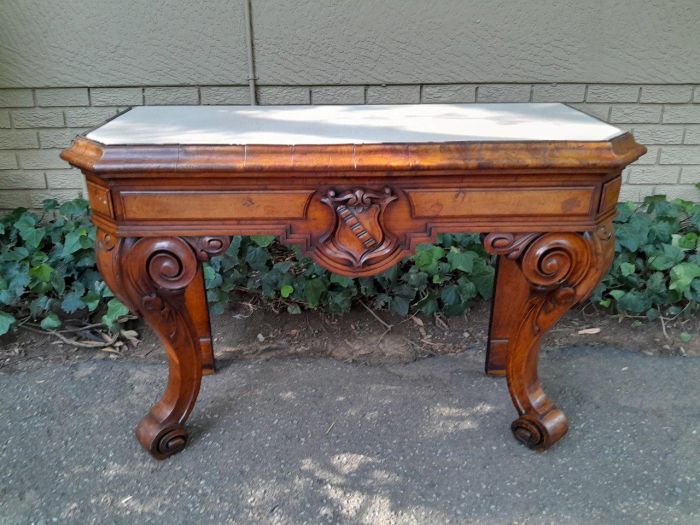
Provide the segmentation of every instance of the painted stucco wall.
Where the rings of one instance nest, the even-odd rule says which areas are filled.
[[[251,0],[258,99],[261,104],[385,103],[562,101],[635,133],[639,141],[649,145],[649,153],[626,171],[622,198],[636,200],[654,192],[700,200],[694,184],[700,182],[700,4],[699,0],[546,0],[535,2],[492,0],[488,2],[383,0],[378,1]],[[243,0],[210,0],[201,3],[184,0],[0,0],[0,209],[38,205],[45,197],[71,198],[81,193],[81,177],[57,156],[76,134],[128,107],[143,104],[248,104],[247,62]]]

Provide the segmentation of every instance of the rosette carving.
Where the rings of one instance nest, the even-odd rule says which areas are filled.
[[[516,438],[531,448],[546,449],[563,436],[569,427],[566,418],[543,391],[537,372],[537,363],[541,338],[561,317],[570,307],[586,298],[610,266],[614,252],[614,239],[611,224],[603,224],[593,232],[577,233],[572,232],[554,233],[503,234],[497,233],[487,235],[484,240],[486,250],[518,263],[517,270],[509,270],[508,279],[523,279],[529,289],[520,297],[524,304],[513,304],[508,307],[522,313],[520,321],[515,323],[507,344],[506,373],[511,396],[520,416],[511,426]],[[515,281],[506,281],[496,286],[517,286]],[[519,277],[514,274],[519,270]]]
[[[117,243],[117,239],[110,233],[99,230],[97,234],[96,241],[97,249],[101,251],[108,252],[114,249]]]

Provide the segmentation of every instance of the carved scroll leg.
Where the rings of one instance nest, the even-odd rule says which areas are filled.
[[[187,438],[183,425],[193,408],[199,391],[202,374],[202,364],[197,334],[192,320],[186,308],[183,291],[167,291],[161,290],[155,294],[144,298],[143,317],[160,338],[168,354],[169,360],[169,370],[168,383],[164,394],[137,426],[136,435],[140,443],[157,459],[162,459],[183,449],[186,444]]]
[[[523,316],[529,293],[529,286],[521,272],[517,262],[504,256],[500,256],[497,263],[494,292],[492,302],[485,368],[487,374],[497,376],[505,376],[509,345],[512,345],[518,325]]]
[[[178,238],[113,239],[109,234],[98,232],[97,247],[97,258],[99,267],[108,285],[133,311],[140,313],[146,322],[160,338],[167,352],[169,360],[168,384],[162,397],[136,427],[136,435],[141,444],[157,459],[162,459],[183,449],[186,444],[187,438],[183,425],[194,407],[201,383],[202,367],[200,351],[194,322],[187,309],[185,298],[185,290],[197,274],[199,264],[193,248],[185,240]]]
[[[541,338],[569,308],[587,297],[609,267],[614,255],[614,242],[610,224],[599,227],[595,232],[581,234],[569,233],[514,235],[490,234],[485,241],[487,250],[517,260],[521,274],[528,284],[529,291],[526,297],[520,297],[521,304],[514,306],[523,314],[516,327],[512,341],[508,346],[506,373],[511,397],[520,417],[512,423],[511,429],[517,439],[532,449],[545,450],[559,440],[568,430],[568,423],[563,413],[543,391],[537,369]]]
[[[520,417],[512,423],[511,429],[516,439],[533,449],[544,450],[560,439],[568,431],[568,422],[562,411],[558,409],[542,389],[538,374],[538,360],[541,339],[548,327],[540,325],[539,319],[544,308],[556,308],[548,312],[553,323],[572,305],[572,298],[564,296],[558,306],[545,306],[547,298],[537,294],[527,302],[526,313],[518,327],[507,361],[506,374],[511,397]],[[568,294],[568,289],[562,288],[564,295]]]
[[[197,334],[197,338],[201,356],[203,375],[210,375],[215,373],[215,360],[214,356],[209,313],[203,270],[200,264],[196,275],[191,284],[186,288],[185,295],[186,306],[194,324]]]

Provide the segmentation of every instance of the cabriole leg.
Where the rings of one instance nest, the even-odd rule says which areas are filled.
[[[187,308],[186,291],[199,272],[199,261],[224,250],[228,244],[225,238],[214,240],[208,238],[186,239],[177,237],[161,238],[117,239],[108,233],[99,230],[97,238],[97,259],[99,268],[109,287],[133,311],[139,313],[159,337],[168,354],[169,366],[168,382],[164,394],[137,426],[136,435],[140,443],[157,459],[163,459],[183,449],[187,440],[184,424],[195,404],[201,383],[202,363],[198,335],[193,318]]]
[[[510,395],[520,417],[513,422],[511,429],[518,440],[533,449],[544,450],[559,440],[568,430],[567,418],[542,389],[537,370],[540,342],[545,333],[555,324],[568,309],[587,298],[608,269],[614,256],[614,240],[611,224],[603,224],[596,231],[587,233],[503,234],[489,234],[484,241],[487,250],[517,263],[520,276],[528,285],[528,294],[515,294],[509,304],[520,313],[519,319],[513,321],[510,331],[512,337],[507,346],[506,373]],[[514,265],[508,271],[515,271]]]

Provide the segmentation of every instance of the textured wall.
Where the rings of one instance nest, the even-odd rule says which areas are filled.
[[[639,141],[649,146],[649,153],[626,170],[622,199],[638,200],[653,193],[700,200],[695,184],[700,182],[700,61],[699,0],[542,1],[494,0],[487,2],[442,1],[323,2],[308,0],[252,0],[259,103],[264,104],[503,102],[565,102],[620,127],[632,130]],[[202,3],[185,0],[0,0],[0,209],[37,206],[48,196],[68,199],[82,193],[82,176],[57,157],[77,134],[136,104],[248,104],[248,96],[242,0],[214,0]]]
[[[480,1],[446,0],[435,1],[367,0],[320,2],[316,0],[254,0],[254,8],[257,73],[262,82],[280,84],[480,82],[576,82],[667,83],[700,82],[700,0],[498,0]]]
[[[204,2],[176,0],[0,0],[0,87],[21,87],[159,85],[200,83],[219,84],[246,82],[247,74],[243,4],[238,0],[208,0]]]

